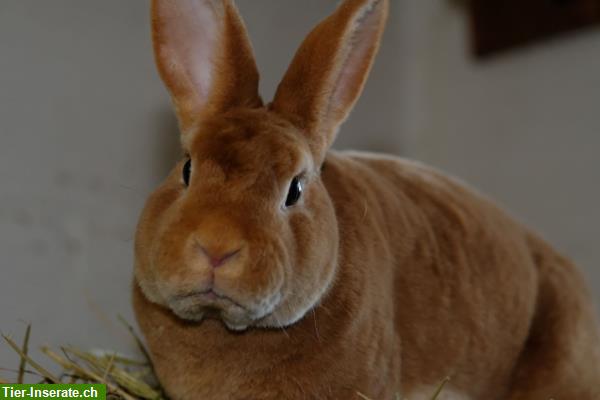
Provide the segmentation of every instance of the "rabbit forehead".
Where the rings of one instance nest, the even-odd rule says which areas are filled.
[[[308,144],[299,130],[290,123],[265,110],[240,110],[207,119],[198,125],[193,135],[184,146],[192,158],[206,164],[211,164],[213,170],[217,169],[227,178],[242,176],[272,174],[279,178],[288,178],[313,166]]]

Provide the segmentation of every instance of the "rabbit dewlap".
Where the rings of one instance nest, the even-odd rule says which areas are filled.
[[[297,52],[271,103],[265,105],[258,93],[258,73],[246,31],[234,4],[228,0],[153,0],[152,29],[157,68],[170,93],[178,117],[185,156],[147,202],[136,233],[133,297],[137,319],[148,343],[155,370],[169,397],[175,400],[330,399],[429,399],[446,376],[451,378],[439,399],[504,400],[528,399],[600,400],[600,340],[593,308],[578,270],[549,246],[486,199],[432,169],[399,158],[355,152],[336,152],[328,150],[364,86],[381,38],[388,10],[387,0],[346,0],[309,34]]]

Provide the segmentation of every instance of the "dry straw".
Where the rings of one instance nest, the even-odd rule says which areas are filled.
[[[21,357],[17,373],[17,381],[12,383],[0,377],[0,384],[23,383],[26,374],[31,374],[39,377],[42,383],[98,383],[107,385],[108,398],[112,400],[166,400],[163,390],[157,385],[145,346],[133,328],[124,319],[119,318],[132,335],[145,359],[144,361],[134,360],[114,353],[106,353],[88,352],[69,346],[61,347],[59,351],[55,351],[45,346],[40,349],[63,372],[57,377],[29,356],[29,342],[31,331],[31,325],[27,326],[23,342],[21,346],[8,336],[2,335],[7,344]],[[446,378],[439,387],[431,400],[437,400],[445,384],[450,380]],[[361,400],[373,400],[361,393],[356,393]],[[401,400],[399,393],[394,400]],[[27,369],[28,364],[31,370]]]
[[[19,367],[17,371],[17,381],[12,383],[23,383],[25,374],[37,376],[42,383],[98,383],[107,385],[108,398],[112,400],[166,400],[161,388],[155,384],[154,374],[145,349],[141,341],[129,324],[122,320],[135,339],[146,359],[142,361],[135,360],[112,353],[105,352],[101,353],[84,351],[71,346],[64,346],[57,351],[45,346],[40,349],[62,372],[58,377],[30,357],[28,353],[31,326],[27,327],[25,337],[21,346],[8,336],[2,335],[3,339],[20,357]],[[4,379],[0,378],[0,384],[6,384],[11,383]],[[29,365],[30,370],[26,369]]]

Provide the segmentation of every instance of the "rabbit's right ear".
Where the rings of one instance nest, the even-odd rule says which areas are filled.
[[[322,158],[334,139],[340,125],[347,117],[361,92],[379,46],[388,12],[388,0],[345,0],[332,15],[319,24],[306,38],[297,52],[287,72],[278,88],[273,102],[271,106],[273,110],[288,117],[301,128],[308,137],[315,158]]]
[[[248,106],[253,107],[263,105],[257,90],[259,77],[252,50],[245,27],[234,4],[229,0],[152,0],[152,31],[155,57],[159,72],[171,95],[176,111],[182,133],[184,136],[200,117],[208,113],[218,113],[237,106]]]

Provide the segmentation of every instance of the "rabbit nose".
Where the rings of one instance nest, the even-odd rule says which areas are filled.
[[[197,244],[202,254],[208,259],[210,264],[213,268],[217,268],[221,266],[234,257],[240,252],[241,248],[235,250],[229,251],[224,251],[219,249],[213,248],[200,244]]]

